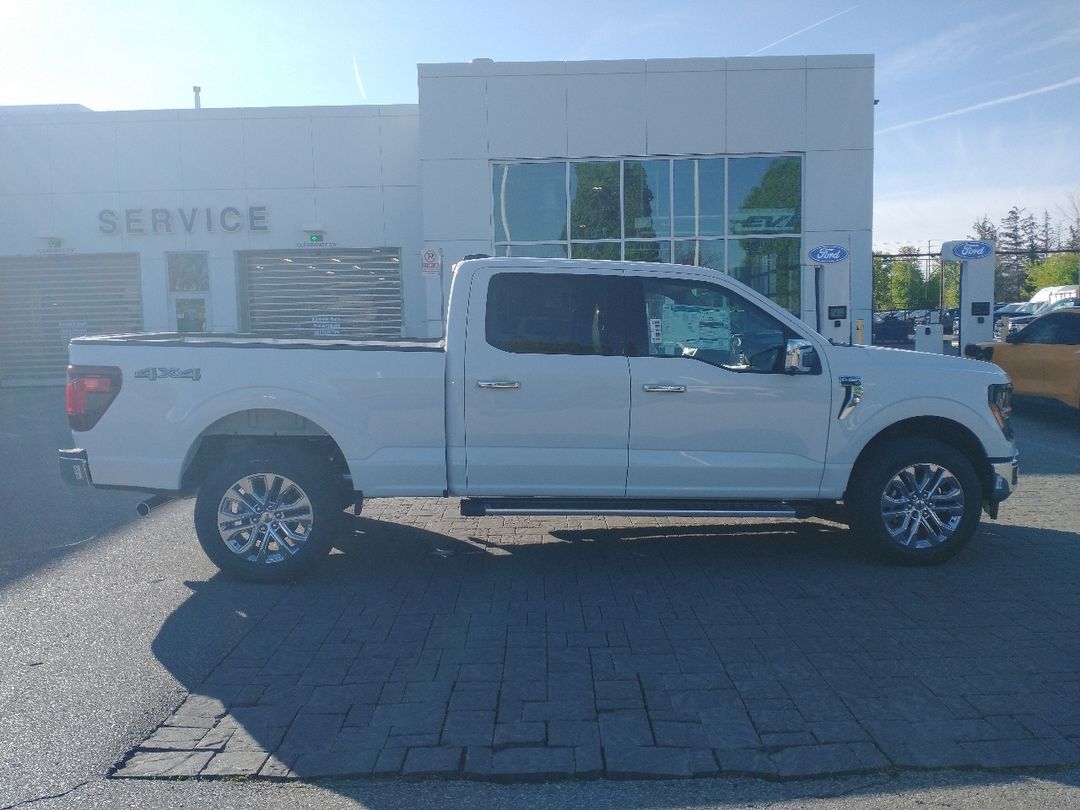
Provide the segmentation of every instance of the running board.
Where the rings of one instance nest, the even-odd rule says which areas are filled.
[[[466,498],[461,501],[461,515],[465,517],[478,517],[500,515],[539,516],[622,516],[626,517],[657,516],[733,518],[742,517],[797,518],[809,517],[814,513],[813,502],[683,500],[661,499],[621,499],[617,498],[569,499],[534,497],[530,498]]]

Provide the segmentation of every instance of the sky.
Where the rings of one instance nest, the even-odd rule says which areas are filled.
[[[969,236],[974,221],[985,216],[998,223],[1012,205],[1061,221],[1070,198],[1080,198],[1080,0],[666,0],[662,3],[633,0],[456,0],[351,0],[187,0],[167,3],[160,0],[0,0],[0,105],[76,103],[98,111],[193,107],[192,85],[201,85],[203,107],[237,107],[416,103],[416,63],[461,62],[480,57],[506,61],[669,58],[864,53],[875,55],[875,116],[874,247],[886,251]]]

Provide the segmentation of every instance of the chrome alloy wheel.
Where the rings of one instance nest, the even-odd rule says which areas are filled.
[[[252,563],[275,564],[289,558],[301,549],[312,531],[313,509],[310,499],[301,487],[287,477],[271,473],[258,473],[243,477],[228,488],[219,505],[217,526],[222,541],[231,552]]]
[[[881,499],[881,516],[887,531],[895,542],[910,548],[929,548],[941,545],[950,539],[959,527],[964,513],[964,494],[960,482],[947,468],[931,463],[917,463],[898,471],[886,484]]]

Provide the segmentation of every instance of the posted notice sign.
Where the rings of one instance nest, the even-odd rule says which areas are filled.
[[[442,254],[441,249],[428,248],[421,251],[421,269],[424,274],[439,274],[442,269]]]

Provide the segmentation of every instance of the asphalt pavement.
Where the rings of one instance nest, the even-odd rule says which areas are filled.
[[[1074,807],[1080,805],[1080,772],[1066,767],[946,770],[888,767],[850,776],[787,780],[709,778],[622,782],[598,779],[541,784],[392,779],[324,780],[315,784],[221,780],[147,780],[110,778],[234,652],[278,621],[296,630],[290,615],[321,587],[317,581],[291,586],[254,586],[225,580],[203,557],[192,534],[190,501],[167,504],[145,521],[133,518],[137,496],[63,488],[56,473],[55,448],[69,445],[59,389],[1,390],[0,477],[12,513],[0,538],[0,808],[36,803],[45,807],[217,806],[374,807],[543,805],[605,807],[899,807],[921,802],[959,807]],[[1077,606],[1056,589],[1040,588],[1039,579],[1076,579],[1080,523],[1074,506],[1080,482],[1080,422],[1075,413],[1040,403],[1021,403],[1015,420],[1024,461],[1022,490],[957,561],[935,571],[992,572],[995,589],[966,595],[985,598],[990,613],[1026,606],[1028,620]],[[814,557],[862,567],[858,550],[828,530],[781,528],[772,539],[761,531],[740,535],[738,522],[720,531],[720,561],[767,583],[775,571],[789,585],[805,566],[818,580],[827,567]],[[492,555],[515,554],[514,543],[567,546],[563,524],[524,523],[504,537],[476,521],[445,526],[445,538],[427,537],[423,557],[451,542]],[[603,538],[613,553],[677,554],[683,530],[652,526],[645,546],[632,532],[618,531]],[[331,557],[323,571],[330,581],[361,577],[366,564],[355,548]],[[422,504],[388,503],[414,523],[427,521]],[[1063,627],[1028,627],[1033,635],[1076,630],[1065,613]],[[1009,570],[1030,596],[1007,592]],[[394,555],[381,551],[376,557],[385,575]],[[1059,676],[1077,681],[1076,667],[1068,661]],[[945,585],[950,577],[933,572],[929,579]],[[1030,571],[1031,565],[1056,566],[1056,570]],[[1046,599],[1062,599],[1040,613]]]

